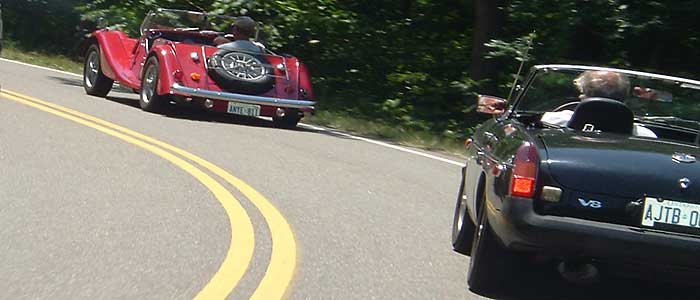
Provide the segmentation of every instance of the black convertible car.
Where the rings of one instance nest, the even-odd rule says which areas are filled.
[[[632,268],[637,278],[662,279],[670,275],[695,278],[700,271],[700,165],[695,161],[700,152],[700,81],[628,70],[570,65],[537,65],[508,101],[496,97],[480,96],[478,110],[494,117],[478,127],[467,142],[468,160],[464,168],[455,211],[452,241],[454,251],[471,256],[468,281],[471,291],[489,294],[512,282],[509,278],[521,261],[535,256],[550,258],[565,279],[580,283],[594,282],[601,270]]]

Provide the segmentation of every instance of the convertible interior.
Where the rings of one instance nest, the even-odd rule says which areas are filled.
[[[632,135],[632,125],[637,125],[649,129],[660,139],[670,140],[684,143],[700,145],[700,124],[693,124],[695,128],[677,125],[662,119],[656,120],[650,120],[637,118],[627,112],[625,108],[617,107],[610,110],[619,110],[620,115],[614,115],[610,112],[606,114],[600,114],[600,111],[593,109],[577,109],[569,122],[568,126],[561,126],[540,122],[544,113],[524,114],[518,116],[523,122],[535,125],[540,127],[561,128],[569,128],[584,131],[585,124],[594,124],[593,131],[599,130],[605,132],[610,132],[620,134]],[[592,108],[598,105],[592,105],[588,108]]]
[[[219,36],[219,33],[215,32],[209,32],[203,33],[203,31],[166,30],[152,30],[148,32],[147,38],[149,41],[148,45],[152,45],[156,39],[161,38],[169,40],[174,42],[178,42],[192,44],[197,44],[214,46],[213,42],[215,38]]]

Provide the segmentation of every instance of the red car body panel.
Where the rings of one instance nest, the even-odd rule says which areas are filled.
[[[159,95],[171,94],[186,97],[192,96],[173,90],[174,85],[214,92],[226,92],[207,73],[207,59],[220,49],[211,45],[172,41],[164,38],[157,38],[152,41],[143,36],[138,39],[130,38],[122,31],[102,29],[92,33],[92,37],[100,48],[100,65],[103,73],[108,77],[135,90],[140,89],[144,65],[150,57],[157,57],[160,69],[157,91]],[[264,54],[270,65],[274,66],[275,83],[272,89],[257,96],[271,99],[312,101],[315,99],[308,70],[306,66],[295,57]],[[215,102],[211,110],[227,112],[227,102],[236,102],[231,100],[210,99]],[[260,105],[260,116],[274,116],[278,107],[274,105]],[[189,35],[204,40],[210,38],[212,41],[215,36],[193,32],[181,32],[177,34]],[[296,107],[299,111],[314,113],[314,106]],[[199,74],[200,80],[195,80],[192,74]],[[194,60],[194,52],[199,58]],[[146,47],[151,42],[150,49]]]
[[[137,44],[136,40],[128,37],[123,31],[99,30],[92,35],[98,43],[100,47],[101,59],[101,65],[103,73],[114,80],[133,88],[140,88],[140,83],[138,78],[134,77],[130,66],[131,54]]]

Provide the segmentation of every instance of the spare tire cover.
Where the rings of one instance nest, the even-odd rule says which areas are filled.
[[[209,74],[222,89],[231,92],[249,94],[260,94],[268,91],[272,88],[274,80],[274,71],[267,59],[263,55],[225,49],[220,49],[208,59],[208,64]]]

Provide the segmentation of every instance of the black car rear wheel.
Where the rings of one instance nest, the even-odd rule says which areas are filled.
[[[160,69],[158,60],[155,56],[148,59],[144,68],[144,72],[140,94],[140,106],[143,110],[151,112],[157,112],[161,110],[164,105],[168,103],[168,95],[159,95],[157,91],[158,87]]]
[[[112,88],[114,81],[105,75],[102,71],[100,63],[100,49],[98,44],[92,44],[89,48],[85,59],[83,77],[83,85],[87,94],[100,97],[104,97],[109,93]]]
[[[464,178],[462,178],[457,197],[453,226],[452,237],[452,243],[454,251],[466,255],[471,255],[472,242],[474,237],[475,226],[470,217],[467,208],[467,199],[464,192]]]
[[[514,273],[515,255],[500,244],[492,230],[487,217],[487,210],[486,199],[482,196],[478,223],[473,240],[468,276],[469,289],[473,292],[487,296],[493,295],[508,285]]]

